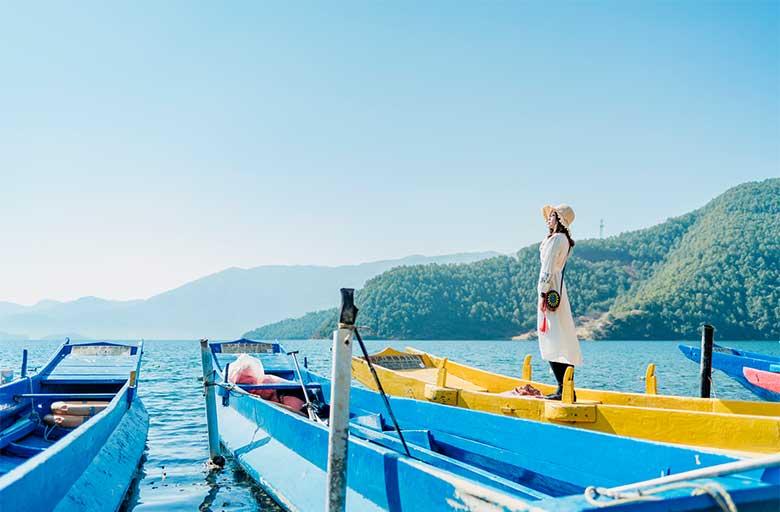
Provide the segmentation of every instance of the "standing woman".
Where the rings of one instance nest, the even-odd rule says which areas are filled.
[[[550,232],[540,245],[541,268],[538,284],[539,301],[538,320],[538,337],[542,358],[548,361],[558,383],[557,392],[545,397],[554,400],[561,400],[564,375],[568,366],[578,366],[582,364],[582,357],[576,333],[564,278],[564,268],[571,250],[575,244],[570,235],[569,229],[575,218],[574,212],[570,206],[564,205],[553,207],[548,205],[541,209]],[[553,292],[557,292],[560,297],[557,301]]]

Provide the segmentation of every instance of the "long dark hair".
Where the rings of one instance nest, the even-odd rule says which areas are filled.
[[[552,236],[555,233],[561,233],[565,234],[572,249],[575,245],[575,241],[572,239],[568,230],[561,222],[557,212],[553,212],[556,217],[556,226],[555,230],[551,229],[550,228],[548,236]]]

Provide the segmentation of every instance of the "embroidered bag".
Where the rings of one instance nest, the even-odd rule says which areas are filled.
[[[559,291],[553,290],[549,290],[545,296],[545,305],[547,310],[554,311],[560,306],[561,300],[561,296]],[[561,292],[563,288],[564,275],[566,266],[565,263],[562,269],[561,286]],[[570,246],[567,255],[567,259],[568,261],[568,256],[571,250]]]

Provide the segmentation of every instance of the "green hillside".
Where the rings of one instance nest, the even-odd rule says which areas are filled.
[[[678,246],[671,248],[662,266],[639,284],[632,293],[620,296],[611,311],[615,317],[605,330],[602,336],[613,338],[634,334],[650,338],[692,337],[700,324],[708,321],[717,327],[719,337],[726,339],[778,339],[780,335],[780,178],[759,183],[745,184],[730,190],[714,200],[703,209],[704,213],[691,229],[687,230]]]
[[[244,334],[243,337],[251,339],[304,339],[327,336],[328,325],[335,325],[337,314],[336,309],[329,309],[307,313],[301,317],[287,319],[264,326]],[[321,332],[326,333],[322,335],[317,334]]]
[[[584,337],[616,339],[670,339],[695,337],[704,321],[714,324],[721,339],[778,339],[780,332],[780,178],[757,183],[748,183],[731,189],[698,210],[653,227],[600,240],[579,240],[567,268],[567,281],[575,317]],[[357,295],[361,323],[372,338],[471,339],[507,338],[536,329],[536,282],[539,266],[538,245],[521,249],[515,258],[503,256],[464,265],[429,264],[396,268],[371,279]],[[258,338],[299,338],[328,336],[335,325],[336,310],[326,310],[259,328],[246,334]]]

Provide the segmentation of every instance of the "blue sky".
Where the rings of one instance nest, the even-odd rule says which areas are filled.
[[[541,204],[567,202],[577,210],[576,238],[595,237],[602,217],[608,234],[649,226],[702,205],[734,184],[780,175],[780,9],[777,2],[477,2],[368,2],[231,2],[7,3],[0,5],[0,229],[3,235],[0,300],[31,303],[43,298],[72,299],[86,294],[119,299],[145,297],[229,266],[249,267],[264,264],[341,264],[409,255],[479,250],[513,251],[539,239],[545,229],[538,212]]]

